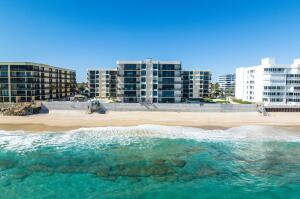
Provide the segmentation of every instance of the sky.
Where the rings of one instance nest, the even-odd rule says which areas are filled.
[[[218,75],[234,72],[236,67],[258,65],[262,57],[274,57],[280,63],[290,64],[294,58],[300,58],[300,0],[295,0],[0,0],[0,61],[30,61],[75,69],[77,73],[77,82],[86,81],[86,72],[88,68],[116,68],[116,60],[141,60],[147,58],[151,58],[159,60],[181,60],[183,69],[211,69],[215,81]]]

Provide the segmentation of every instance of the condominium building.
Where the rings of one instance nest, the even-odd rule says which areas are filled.
[[[191,75],[190,77],[191,71],[182,71],[181,77],[182,79],[182,102],[188,101],[191,98],[189,97],[193,94],[191,94],[193,90],[193,83]]]
[[[218,83],[223,94],[229,94],[234,95],[235,85],[235,74],[225,74],[227,75],[222,75],[218,77]]]
[[[241,99],[246,101],[257,102],[261,102],[268,105],[300,105],[300,59],[295,59],[292,65],[286,64],[282,65],[276,64],[274,59],[266,58],[261,60],[261,64],[257,66],[237,68],[236,71],[236,87],[235,94],[237,99]]]
[[[157,61],[150,59],[145,60],[137,61],[117,61],[118,79],[117,99],[121,102],[130,103],[142,102],[155,103],[174,103],[181,102],[182,87],[181,80],[181,61]]]
[[[182,88],[183,93],[182,97],[182,101],[185,101],[193,99],[200,99],[209,96],[210,90],[211,76],[211,72],[207,70],[194,70],[192,71],[183,71],[182,74],[182,80],[183,90]]]
[[[182,71],[181,65],[181,61],[159,61],[151,59],[144,59],[146,60],[128,61],[117,61],[117,70],[88,70],[88,84],[90,92],[90,97],[107,98],[116,98],[117,101],[125,103],[138,103],[142,102],[153,103],[176,103],[185,102],[191,99],[198,99],[209,96],[211,77],[211,72],[206,70],[186,71]]]
[[[94,70],[90,69],[92,70],[88,70],[88,81],[89,93],[90,97],[96,97],[101,98],[114,99],[116,98],[117,90],[117,70],[108,70],[98,69]]]
[[[64,99],[69,97],[75,94],[76,82],[76,75],[75,71],[56,67],[48,65],[29,62],[0,62],[0,102],[28,102],[34,100],[41,100]]]

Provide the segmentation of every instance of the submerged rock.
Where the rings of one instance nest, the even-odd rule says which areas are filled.
[[[33,172],[46,172],[44,173],[49,172],[54,172],[54,169],[53,168],[43,164],[36,164],[29,166],[27,169],[28,171]]]
[[[185,173],[179,176],[180,178],[178,179],[185,181],[191,181],[195,179],[196,177],[197,176],[187,173]]]
[[[176,160],[172,160],[171,164],[176,167],[182,168],[186,165],[186,161],[184,160],[174,159]]]
[[[203,151],[204,151],[204,148],[200,147],[192,147],[194,148],[189,148],[184,150],[185,153],[187,153],[191,154],[196,153]]]
[[[164,176],[156,176],[152,177],[154,178],[154,180],[162,182],[174,182],[178,180],[178,176],[176,175],[168,175]]]
[[[205,177],[217,175],[219,172],[215,169],[211,167],[205,166],[200,168],[199,168],[196,173],[198,177]]]
[[[9,160],[0,160],[0,171],[4,171],[5,170],[10,169],[16,166],[16,162]]]
[[[165,164],[166,160],[162,159],[157,159],[152,162],[155,164],[159,164],[157,165]]]
[[[29,173],[27,172],[21,171],[23,172],[19,171],[21,172],[14,173],[12,177],[12,179],[19,180],[23,180],[29,176]]]
[[[97,176],[100,177],[109,177],[110,173],[110,168],[106,167],[108,168],[100,168],[96,173]]]

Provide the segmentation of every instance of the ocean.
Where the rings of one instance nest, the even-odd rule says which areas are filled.
[[[274,198],[300,199],[300,133],[285,130],[272,127],[258,126],[245,126],[223,130],[208,130],[184,127],[174,127],[151,125],[142,125],[133,127],[105,127],[80,129],[67,132],[50,132],[32,133],[0,131],[0,198],[7,199],[61,198],[65,199],[90,198],[161,198],[165,199],[172,198],[220,198],[224,199],[239,198],[253,198],[257,199]]]

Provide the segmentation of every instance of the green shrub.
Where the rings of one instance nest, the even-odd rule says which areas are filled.
[[[252,102],[246,101],[244,101],[240,99],[233,99],[233,103],[234,102],[241,104],[252,104]]]

